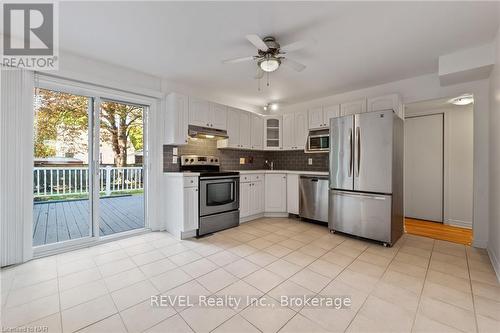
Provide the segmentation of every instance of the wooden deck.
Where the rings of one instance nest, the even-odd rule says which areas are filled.
[[[89,204],[89,200],[76,200],[72,201],[67,201],[40,203],[33,204],[33,245],[36,246],[85,237],[89,236],[90,232]],[[130,230],[140,228],[144,226],[144,199],[143,195],[104,198],[99,200],[100,208],[100,235],[102,236]]]

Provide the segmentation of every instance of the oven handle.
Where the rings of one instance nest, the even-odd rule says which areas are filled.
[[[223,179],[239,179],[240,177],[239,175],[236,175],[232,176],[220,176],[204,177],[200,178],[200,182],[206,180]]]

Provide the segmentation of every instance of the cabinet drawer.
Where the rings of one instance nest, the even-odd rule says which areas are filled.
[[[252,182],[259,181],[265,180],[264,179],[264,174],[252,174],[254,175],[249,175],[251,176],[250,178]]]
[[[183,183],[184,187],[198,187],[198,177],[184,177],[183,179]]]
[[[240,183],[243,183],[252,181],[252,175],[248,174],[240,174]]]

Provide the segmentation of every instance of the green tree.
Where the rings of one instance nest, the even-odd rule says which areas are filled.
[[[88,151],[86,144],[81,144],[78,139],[84,134],[88,132],[88,105],[89,99],[86,97],[37,88],[36,98],[35,137],[35,157],[46,157],[55,156],[56,152],[55,147],[51,143],[63,137],[65,145],[65,153],[84,153]],[[143,149],[143,107],[113,102],[102,102],[101,107],[100,125],[101,129],[101,142],[110,144],[114,153],[114,161],[117,166],[126,166],[128,142],[132,143],[135,150]]]

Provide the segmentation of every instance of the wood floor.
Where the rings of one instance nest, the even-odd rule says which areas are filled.
[[[446,225],[439,223],[422,220],[407,218],[405,218],[405,229],[406,233],[416,235],[427,237],[435,239],[448,241],[460,244],[471,245],[472,241],[472,230],[470,229],[463,228]]]
[[[33,209],[33,245],[35,246],[53,243],[77,238],[88,237],[90,232],[89,226],[90,222],[89,211],[89,200],[77,200],[71,201],[43,202],[34,204]],[[100,235],[103,236],[144,227],[144,199],[143,195],[128,196],[104,198],[99,199],[100,211]]]

